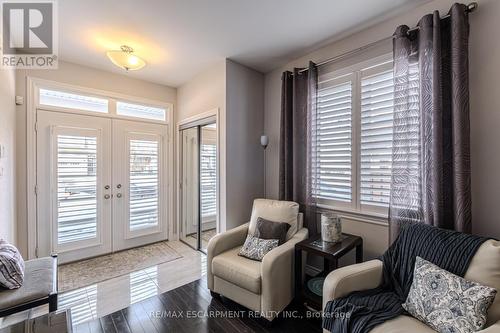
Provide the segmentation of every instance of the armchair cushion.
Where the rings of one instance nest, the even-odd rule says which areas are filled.
[[[257,236],[248,235],[244,244],[241,248],[238,254],[239,255],[247,258],[253,260],[261,261],[266,254],[270,251],[278,246],[279,239],[264,239],[256,237]]]
[[[494,288],[488,287],[465,279],[440,268],[427,260],[417,257],[415,264],[413,281],[406,301],[402,306],[410,314],[439,332],[474,332],[483,328],[486,322],[487,310],[493,301],[497,292]]]
[[[286,222],[291,226],[287,233],[286,238],[287,242],[298,231],[298,222],[299,206],[297,203],[289,201],[283,201],[263,199],[254,200],[252,212],[249,227],[249,235],[255,235],[257,221],[259,217],[272,221]]]
[[[488,240],[482,244],[474,256],[464,277],[465,279],[477,282],[481,284],[494,288],[498,291],[500,291],[500,241],[494,240]],[[487,327],[499,321],[500,321],[500,296],[497,294],[493,303],[488,310],[488,316],[486,326]]]
[[[257,220],[255,236],[262,239],[279,239],[279,245],[281,245],[286,241],[286,237],[287,233],[290,228],[290,224],[283,222],[276,222],[267,220],[260,217]]]
[[[238,246],[214,257],[212,261],[212,272],[214,275],[254,293],[260,294],[261,290],[261,262],[245,258],[237,255],[241,247]]]
[[[409,316],[401,315],[394,319],[387,321],[382,324],[377,326],[368,333],[371,333],[426,333],[437,333],[433,329],[416,319]]]
[[[235,228],[225,232],[217,235],[210,239],[207,249],[207,285],[210,290],[214,290],[214,276],[212,270],[212,262],[214,258],[220,254],[233,248],[239,246],[243,244],[248,233],[248,222]]]

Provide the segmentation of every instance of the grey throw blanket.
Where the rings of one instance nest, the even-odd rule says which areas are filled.
[[[397,239],[381,257],[383,264],[383,281],[380,287],[374,289],[354,292],[344,297],[329,301],[324,310],[323,328],[335,333],[365,333],[382,323],[405,313],[401,305],[406,299],[413,280],[413,273],[416,256],[419,256],[450,272],[463,277],[466,272],[470,262],[477,250],[487,238],[441,229],[423,224],[413,224],[403,229]]]

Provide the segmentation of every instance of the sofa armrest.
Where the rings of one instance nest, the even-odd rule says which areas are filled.
[[[223,233],[221,233],[213,237],[209,242],[207,248],[207,284],[209,289],[213,290],[214,286],[212,270],[212,261],[214,257],[218,255],[239,245],[243,245],[245,240],[248,233],[248,228],[249,222],[244,224]]]
[[[272,250],[263,257],[261,268],[262,285],[261,300],[261,310],[264,314],[266,318],[273,318],[291,302],[293,298],[294,286],[294,254],[295,244],[309,237],[307,228],[301,228],[293,237],[283,244]]]
[[[499,321],[494,324],[490,326],[483,330],[476,332],[479,333],[495,333],[500,332],[500,321]]]
[[[323,309],[327,302],[336,298],[342,297],[352,292],[376,288],[381,284],[383,273],[383,265],[382,261],[377,259],[340,268],[328,274],[325,280],[323,290]]]

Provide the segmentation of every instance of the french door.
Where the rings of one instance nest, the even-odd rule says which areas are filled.
[[[155,124],[49,111],[37,110],[37,236],[39,256],[54,252],[59,253],[61,262],[73,261],[166,239],[166,178],[165,151],[166,125]]]

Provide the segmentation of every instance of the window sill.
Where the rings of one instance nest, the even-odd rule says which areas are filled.
[[[336,213],[341,218],[346,218],[351,220],[383,226],[388,226],[388,218],[385,214],[369,213],[363,213],[356,211],[351,210],[342,208],[340,209],[329,205],[321,204],[317,205],[321,213],[321,210],[326,211],[332,211]]]

